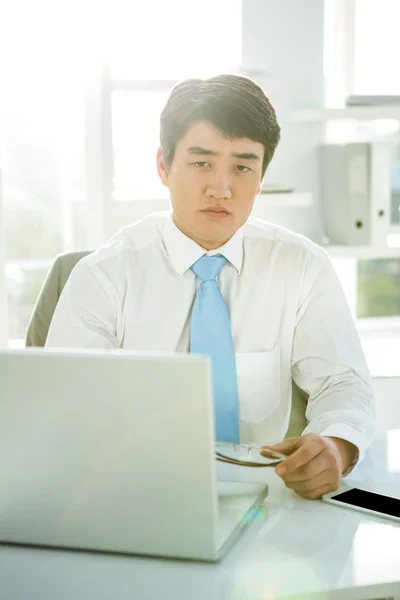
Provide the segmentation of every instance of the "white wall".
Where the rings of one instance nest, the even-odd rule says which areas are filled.
[[[322,108],[324,103],[324,79],[323,66],[324,34],[324,0],[243,0],[243,19],[244,29],[243,52],[243,64],[248,75],[259,83],[276,108],[282,129],[282,140],[267,173],[265,181],[291,184],[300,191],[311,191],[315,200],[313,208],[272,209],[269,219],[308,236],[318,243],[322,242],[322,232],[319,205],[319,186],[317,148],[323,138],[323,127],[322,123],[300,124],[292,123],[290,119],[293,110],[305,108]]]

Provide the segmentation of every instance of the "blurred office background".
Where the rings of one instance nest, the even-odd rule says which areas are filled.
[[[0,345],[22,346],[31,312],[47,271],[58,253],[95,248],[107,240],[115,231],[150,212],[169,207],[165,189],[159,183],[155,165],[160,109],[173,86],[182,78],[211,76],[223,72],[241,73],[259,82],[275,106],[282,129],[282,141],[265,178],[266,192],[257,199],[254,214],[307,235],[330,252],[358,326],[373,375],[395,375],[400,373],[400,79],[397,44],[400,4],[398,0],[218,0],[121,1],[5,0],[2,5],[0,24]],[[337,160],[321,161],[323,146],[345,149]]]

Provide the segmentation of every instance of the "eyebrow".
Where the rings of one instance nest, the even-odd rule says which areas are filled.
[[[197,146],[188,147],[188,151],[190,154],[208,156],[218,156],[218,153],[214,151]],[[260,156],[254,153],[250,152],[246,153],[235,153],[231,154],[232,157],[245,160],[254,161],[261,161]]]

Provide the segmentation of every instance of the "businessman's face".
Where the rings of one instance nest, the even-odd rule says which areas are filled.
[[[162,149],[158,150],[157,163],[158,171],[163,184],[169,188],[174,222],[180,230],[207,250],[217,248],[226,242],[247,220],[251,212],[256,197],[259,193],[262,181],[261,173],[264,154],[263,144],[244,138],[227,138],[209,122],[196,122],[189,128],[184,137],[176,145],[174,158],[169,168],[165,164]]]

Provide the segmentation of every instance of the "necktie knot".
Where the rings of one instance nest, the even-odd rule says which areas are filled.
[[[203,283],[209,280],[215,280],[219,274],[223,266],[227,261],[226,257],[220,256],[203,256],[194,263],[191,267],[192,271],[198,276]]]

